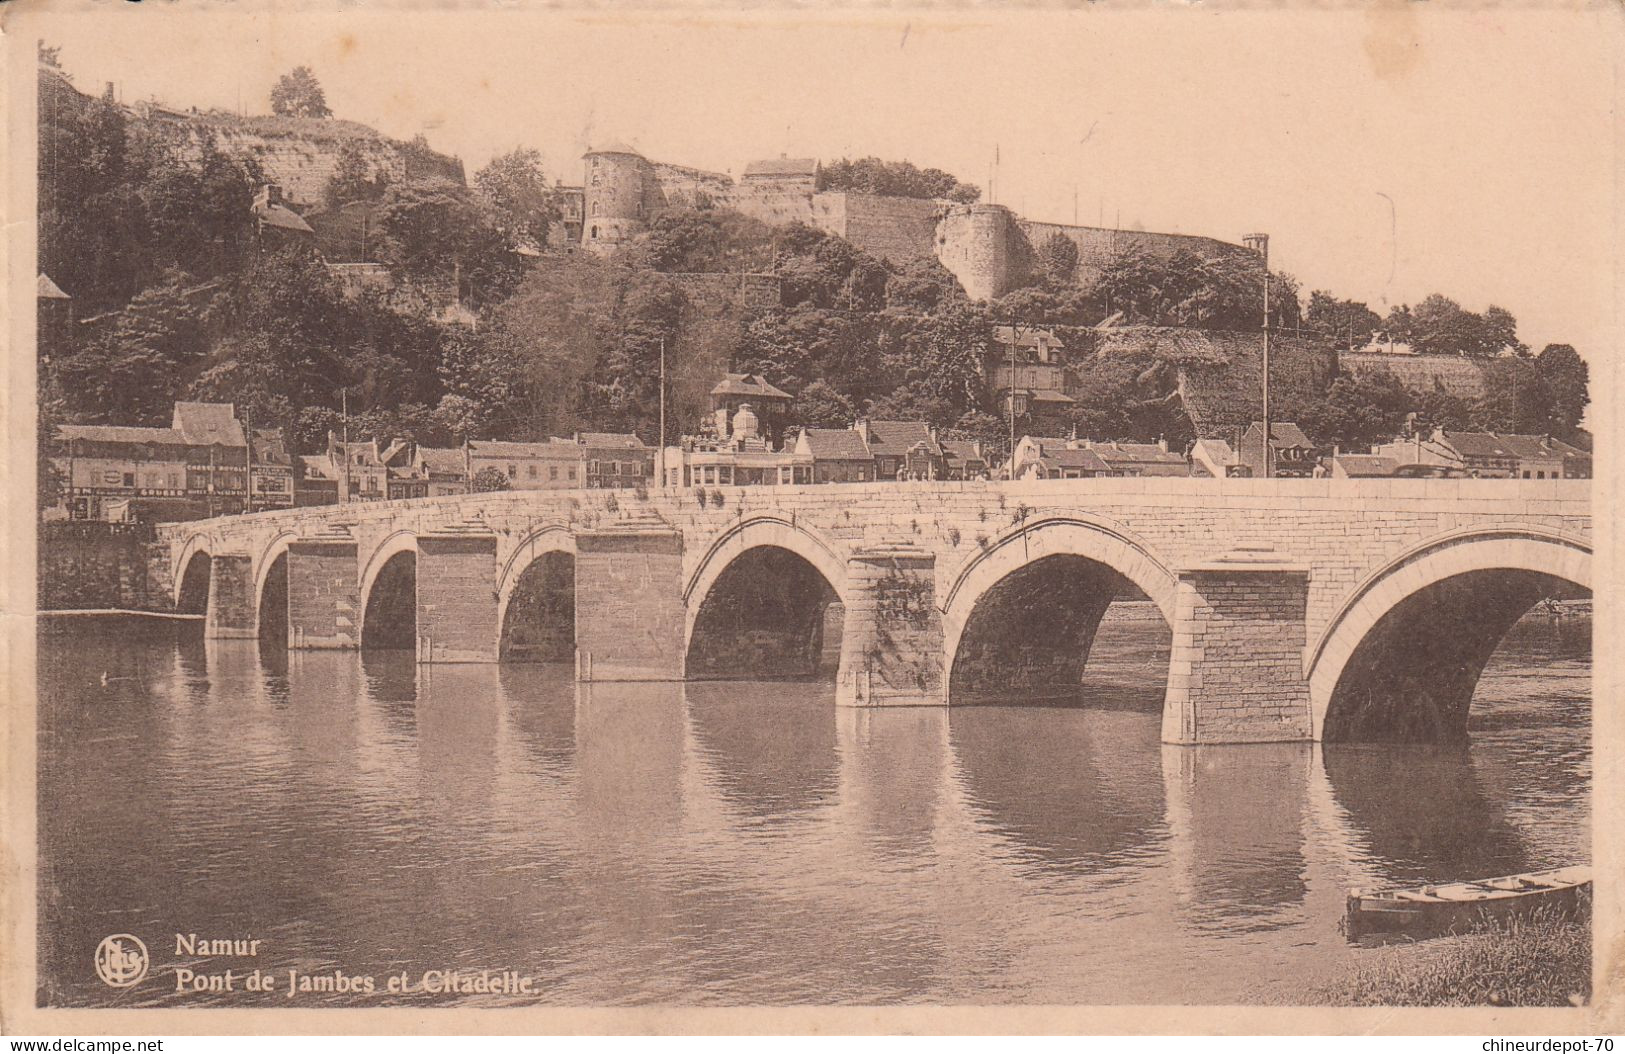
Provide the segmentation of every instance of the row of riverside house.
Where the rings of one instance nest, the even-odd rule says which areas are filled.
[[[654,450],[631,433],[579,432],[572,438],[551,438],[545,442],[467,440],[459,447],[427,447],[405,439],[344,441],[330,433],[325,454],[301,456],[297,504],[308,505],[403,499],[461,494],[476,490],[557,490],[591,488],[628,488],[652,483],[654,472]]]
[[[310,505],[399,499],[465,493],[482,485],[489,489],[559,489],[631,487],[653,483],[655,451],[632,433],[580,432],[572,438],[530,443],[473,440],[452,448],[425,447],[404,439],[345,442],[330,434],[324,454],[292,456],[278,429],[247,429],[230,403],[177,402],[169,427],[62,424],[47,447],[58,480],[56,504],[41,511],[44,520],[175,521]]]

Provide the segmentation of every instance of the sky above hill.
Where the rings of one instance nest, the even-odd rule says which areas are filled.
[[[40,29],[82,91],[113,81],[125,102],[154,97],[170,104],[266,112],[272,83],[296,64],[313,68],[335,113],[404,139],[422,131],[437,149],[462,156],[470,174],[494,155],[521,145],[541,150],[549,176],[579,183],[582,151],[592,143],[626,139],[652,158],[737,174],[749,160],[786,154],[827,159],[873,155],[943,168],[986,188],[998,157],[991,198],[1035,219],[1208,235],[1234,241],[1253,230],[1270,232],[1273,263],[1313,287],[1386,308],[1440,291],[1476,311],[1496,303],[1514,312],[1526,343],[1571,342],[1596,364],[1614,342],[1616,15],[1429,11],[1410,6],[1355,13],[1164,12],[779,14],[466,12],[459,14],[194,14],[187,18],[149,5],[126,5],[84,17],[60,17]]]

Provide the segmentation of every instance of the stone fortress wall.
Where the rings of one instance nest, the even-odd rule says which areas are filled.
[[[818,190],[813,175],[756,176],[737,181],[727,175],[648,160],[628,146],[610,145],[585,155],[583,246],[604,254],[641,232],[660,209],[728,207],[772,225],[802,223],[836,234],[865,251],[901,265],[917,259],[936,257],[974,299],[997,297],[1028,282],[1037,264],[1039,246],[1056,234],[1071,240],[1080,250],[1076,281],[1086,286],[1094,282],[1115,253],[1132,250],[1163,257],[1182,249],[1207,257],[1222,256],[1256,259],[1251,249],[1207,237],[1043,223],[1022,218],[1005,206]]]

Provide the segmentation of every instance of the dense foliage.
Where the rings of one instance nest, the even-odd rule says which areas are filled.
[[[918,168],[910,162],[885,161],[875,157],[864,157],[855,161],[846,159],[819,166],[815,185],[818,190],[847,191],[879,195],[919,198],[941,198],[969,204],[980,199],[981,188],[963,183],[951,174],[936,168]]]

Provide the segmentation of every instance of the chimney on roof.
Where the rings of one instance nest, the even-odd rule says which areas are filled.
[[[868,420],[864,417],[859,417],[854,421],[853,430],[857,432],[864,444],[868,445],[870,441],[870,430]]]
[[[1166,437],[1158,437],[1157,445],[1161,453],[1165,453],[1169,452],[1169,446]]]
[[[111,81],[106,81],[102,99],[110,104],[115,101],[115,84]]]

